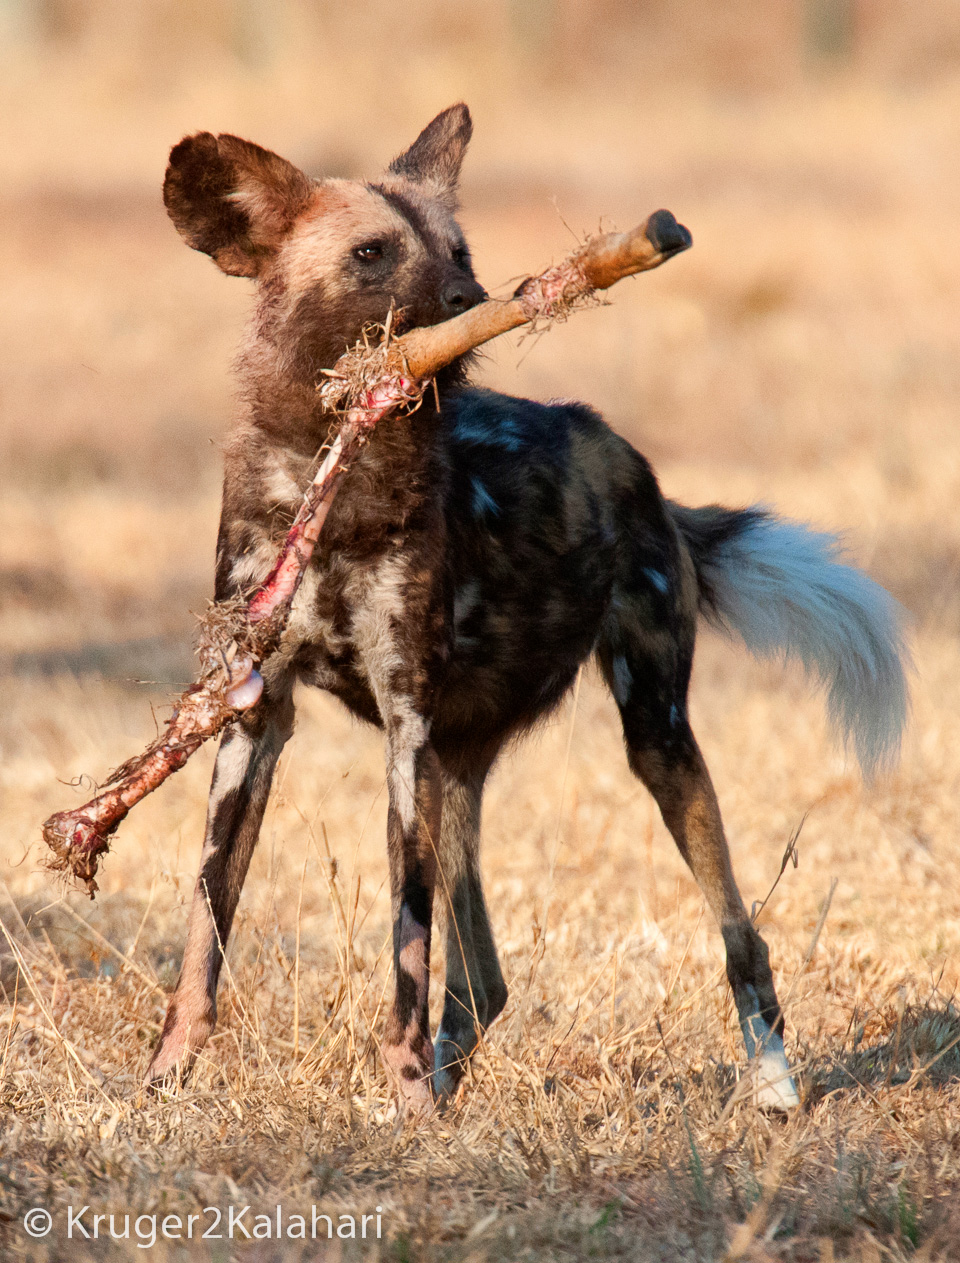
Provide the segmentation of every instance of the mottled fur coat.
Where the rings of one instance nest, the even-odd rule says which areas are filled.
[[[620,710],[629,765],[650,791],[722,927],[728,972],[749,1053],[760,1052],[760,1098],[776,1106],[796,1100],[780,1041],[783,1022],[764,943],[750,921],[734,880],[714,790],[688,720],[687,697],[698,614],[714,619],[759,652],[797,657],[827,683],[830,709],[869,767],[896,748],[906,704],[894,604],[871,580],[838,560],[834,541],[760,510],[685,509],[666,500],[648,463],[583,403],[535,403],[478,389],[463,362],[446,369],[418,412],[382,422],[355,463],[329,515],[278,653],[266,663],[264,699],[225,733],[216,763],[203,853],[180,978],[148,1074],[152,1082],[184,1074],[214,1027],[221,960],[281,749],[294,728],[293,685],[297,679],[328,690],[385,733],[389,794],[388,842],[397,990],[381,1047],[404,1098],[423,1105],[454,1092],[470,1054],[507,999],[480,879],[479,832],[483,783],[503,746],[559,703],[587,658],[594,654]],[[228,273],[256,280],[256,308],[239,360],[242,412],[228,444],[216,573],[217,598],[247,592],[268,574],[331,425],[318,402],[315,384],[368,323],[382,321],[393,304],[408,328],[442,321],[483,299],[456,215],[456,183],[472,124],[462,104],[441,113],[378,182],[312,180],[278,156],[230,135],[195,134],[173,148],[163,193],[168,212],[183,237]],[[432,1041],[427,1004],[434,897],[446,924],[446,996],[437,1039]]]

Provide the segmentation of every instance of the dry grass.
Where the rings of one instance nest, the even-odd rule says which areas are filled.
[[[66,1242],[64,1209],[188,1215],[211,1205],[383,1215],[381,1242],[156,1245],[147,1258],[462,1260],[960,1258],[960,1013],[953,1002],[960,958],[960,602],[960,433],[960,257],[957,80],[950,6],[882,10],[847,68],[811,80],[795,47],[801,5],[779,24],[749,26],[749,3],[701,30],[698,7],[677,0],[613,38],[625,6],[543,8],[565,14],[545,52],[507,4],[452,25],[442,6],[424,6],[408,31],[371,4],[375,40],[362,59],[332,5],[319,39],[306,5],[280,5],[293,50],[254,66],[219,46],[216,23],[179,6],[189,56],[111,4],[47,6],[81,34],[17,54],[1,89],[20,142],[3,150],[0,426],[0,738],[6,934],[0,954],[0,1231],[4,1258],[138,1258],[134,1243]],[[61,781],[117,765],[153,733],[150,709],[190,674],[191,614],[207,596],[217,509],[218,443],[231,410],[227,371],[248,295],[178,243],[156,198],[166,145],[192,127],[232,128],[326,169],[376,168],[438,107],[465,95],[479,123],[464,210],[482,278],[492,286],[567,251],[568,229],[594,228],[600,211],[623,227],[665,204],[694,230],[695,250],[534,344],[497,344],[483,375],[506,390],[591,399],[655,461],[668,493],[691,502],[765,500],[822,525],[848,528],[852,549],[915,613],[918,672],[913,720],[899,772],[867,790],[828,742],[819,702],[797,681],[705,636],[693,686],[693,716],[718,788],[745,898],[762,900],[799,825],[798,866],[789,865],[761,917],[788,1010],[788,1051],[801,1067],[805,1109],[786,1123],[761,1117],[737,1091],[744,1062],[716,933],[648,798],[626,770],[612,704],[588,672],[578,698],[494,774],[485,815],[485,871],[511,999],[476,1060],[469,1089],[447,1113],[414,1128],[393,1118],[376,1046],[388,976],[382,745],[323,696],[304,694],[228,953],[219,1028],[187,1093],[157,1102],[137,1090],[181,953],[212,755],[206,751],[123,826],[94,905],[53,887],[41,869],[38,822],[75,796]],[[48,1242],[30,1243],[21,1221],[30,1206],[49,1206],[58,1225]],[[834,881],[833,898],[810,960],[815,930]]]

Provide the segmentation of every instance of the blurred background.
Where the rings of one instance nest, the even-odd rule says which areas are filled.
[[[935,921],[892,916],[908,870],[924,885],[934,863],[948,865],[960,776],[957,692],[960,620],[960,8],[954,0],[730,0],[722,5],[693,0],[353,0],[0,0],[0,277],[0,677],[0,788],[11,864],[36,843],[39,820],[77,797],[57,780],[105,773],[153,733],[151,710],[192,677],[192,617],[210,595],[223,437],[234,409],[230,365],[251,301],[250,283],[221,275],[209,259],[186,248],[166,218],[159,195],[169,147],[192,130],[232,131],[276,150],[314,174],[376,176],[439,110],[462,98],[473,110],[476,136],[464,170],[463,214],[481,279],[494,292],[561,256],[583,232],[632,224],[665,205],[693,230],[694,249],[662,269],[618,286],[608,307],[585,313],[537,341],[500,340],[483,361],[480,380],[519,394],[584,397],[653,460],[668,494],[692,503],[762,501],[844,535],[855,557],[902,599],[914,617],[920,674],[905,770],[874,809],[828,741],[818,700],[706,637],[698,658],[693,711],[737,839],[751,895],[767,888],[787,834],[813,801],[833,801],[807,828],[830,865],[843,853],[851,886],[871,881],[879,835],[892,849],[889,887],[870,896],[880,934],[901,943],[929,931],[932,952],[943,949]],[[163,871],[182,896],[191,886],[210,765],[207,752],[124,828],[125,859],[107,867],[106,889],[133,889]],[[589,683],[583,695],[566,802],[609,799],[628,863],[636,788],[620,763],[614,713]],[[370,795],[383,783],[378,737],[354,730],[335,706],[310,700],[284,792],[314,804],[315,779],[339,777],[342,749],[362,749]],[[492,809],[493,873],[514,862],[529,829],[554,830],[563,736],[506,779],[515,797],[535,766],[529,818]],[[370,807],[355,778],[329,805],[348,839]],[[654,864],[695,906],[698,898],[665,839]],[[272,829],[296,838],[302,824],[281,797]],[[20,888],[42,886],[37,849],[15,875]],[[595,837],[562,853],[573,884]],[[381,832],[370,825],[370,880],[382,879]],[[521,921],[533,896],[529,877],[515,891]],[[858,859],[841,839],[867,838]],[[528,857],[542,874],[542,839]]]
[[[189,676],[190,613],[209,591],[222,437],[232,411],[229,365],[251,299],[247,283],[222,277],[208,260],[185,249],[164,215],[159,191],[169,146],[191,130],[230,130],[277,150],[314,174],[375,175],[442,107],[464,98],[475,115],[475,140],[464,171],[463,212],[482,279],[492,290],[564,253],[577,235],[602,225],[627,227],[664,204],[692,228],[696,249],[662,271],[618,288],[610,310],[583,316],[535,345],[500,343],[490,351],[483,379],[510,391],[588,398],[653,459],[672,495],[778,499],[788,511],[849,528],[857,551],[921,617],[956,626],[960,267],[960,7],[952,0],[729,0],[515,0],[328,3],[294,0],[0,0],[0,97],[5,124],[0,156],[0,260],[5,298],[0,313],[0,665],[19,674],[68,668],[165,681]]]
[[[936,545],[914,511],[946,507],[956,474],[960,8],[950,0],[0,0],[0,592],[5,597],[0,653],[86,653],[92,666],[126,657],[97,643],[170,634],[175,659],[185,604],[207,591],[219,441],[231,412],[229,361],[250,297],[202,257],[189,254],[166,220],[159,195],[168,147],[193,129],[231,130],[279,151],[315,174],[374,175],[440,109],[458,98],[470,103],[477,125],[462,196],[481,278],[493,288],[561,253],[599,222],[625,227],[666,204],[693,229],[696,248],[674,265],[617,292],[613,311],[581,318],[537,347],[495,348],[487,378],[505,389],[580,395],[602,407],[662,468],[664,461],[792,472],[826,465],[841,475],[819,514],[855,527],[914,604],[933,599],[916,575],[954,573],[953,528],[939,520]],[[915,478],[935,448],[936,505],[913,500],[906,521],[889,512],[888,491]],[[907,546],[921,551],[908,568],[893,556]]]

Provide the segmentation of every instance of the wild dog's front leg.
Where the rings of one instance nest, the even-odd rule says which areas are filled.
[[[189,919],[187,940],[179,980],[169,1003],[160,1042],[147,1069],[146,1081],[183,1080],[212,1032],[216,1021],[216,989],[227,939],[263,817],[277,760],[293,728],[293,707],[289,680],[270,680],[258,706],[225,731],[218,753],[210,793],[204,846]]]
[[[442,782],[439,760],[428,738],[428,723],[418,715],[410,713],[391,717],[387,723],[388,785],[389,789],[388,846],[391,887],[396,993],[385,1036],[383,1051],[387,1065],[395,1077],[403,1100],[421,1109],[429,1106],[432,1100],[430,1078],[433,1067],[433,1049],[430,1037],[428,1004],[432,915],[440,831]]]
[[[467,774],[445,769],[444,777],[440,856],[443,886],[437,897],[446,923],[446,994],[442,1018],[435,1045],[433,1085],[438,1098],[453,1096],[483,1031],[501,1012],[507,1000],[507,990],[500,967],[483,892],[479,861],[481,800],[486,769]]]

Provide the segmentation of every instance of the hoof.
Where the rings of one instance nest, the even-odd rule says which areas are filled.
[[[664,210],[658,210],[648,219],[646,231],[647,237],[657,250],[668,257],[686,250],[692,246],[692,236],[686,227],[678,223],[671,212]]]

